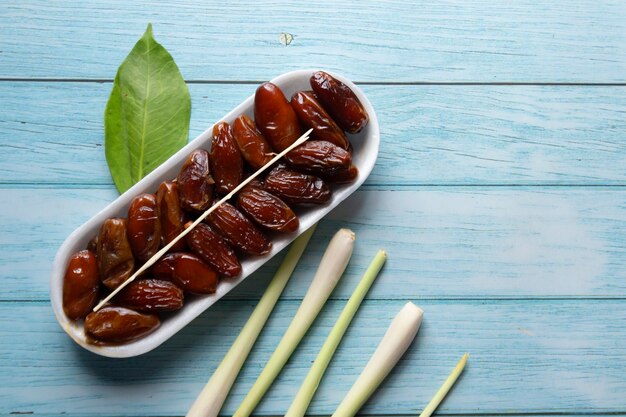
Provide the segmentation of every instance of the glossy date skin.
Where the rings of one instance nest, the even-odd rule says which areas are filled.
[[[141,194],[134,198],[128,210],[127,236],[136,260],[144,262],[153,256],[158,251],[161,240],[161,223],[158,214],[157,200],[155,194]]]
[[[181,169],[176,181],[178,185],[179,201],[182,208],[186,210],[195,211],[203,211],[207,209],[212,201],[212,197],[214,180],[210,174],[209,153],[203,149],[198,149],[191,153]]]
[[[228,277],[233,277],[237,275],[241,272],[241,265],[234,251],[219,234],[215,232],[206,224],[200,223],[188,234],[186,238],[187,244],[193,253],[199,257],[221,275]]]
[[[268,253],[271,248],[271,243],[255,225],[242,213],[234,206],[228,202],[224,202],[219,206],[208,216],[207,220],[224,238],[228,243],[237,249],[245,253],[256,255],[262,255]]]
[[[116,288],[128,278],[132,274],[135,263],[130,244],[127,238],[127,220],[122,218],[111,218],[106,220],[102,225],[98,236],[97,249],[97,257],[100,277],[103,284],[111,290]]]
[[[168,254],[161,259],[152,267],[151,272],[156,279],[169,280],[187,292],[198,294],[211,294],[215,292],[219,281],[217,273],[208,265],[197,256],[190,253],[179,252]]]
[[[158,216],[161,226],[161,246],[167,245],[184,230],[184,214],[181,209],[179,203],[178,185],[170,181],[164,181],[158,188],[156,199],[158,211]],[[171,251],[180,251],[185,249],[185,242],[181,239],[172,247]]]
[[[269,82],[261,85],[256,91],[254,105],[255,122],[261,132],[271,145],[274,151],[281,152],[295,142],[303,133],[300,127],[298,119],[295,112],[281,90],[275,85]]]
[[[234,121],[232,129],[234,138],[240,151],[242,156],[252,169],[257,170],[269,162],[273,158],[274,154],[268,142],[257,128],[252,120],[247,115],[241,115]]]
[[[88,250],[83,250],[76,253],[70,258],[63,281],[63,308],[66,315],[69,319],[74,320],[85,317],[97,303],[100,281],[97,262],[94,253]]]
[[[316,99],[311,92],[302,91],[294,94],[291,100],[291,104],[295,111],[299,120],[305,127],[314,129],[311,135],[313,140],[321,140],[330,142],[346,150],[349,150],[350,145],[343,131]]]
[[[358,175],[358,171],[357,167],[352,163],[348,168],[340,170],[336,172],[329,175],[323,175],[322,178],[330,182],[339,184],[352,182],[356,179]]]
[[[293,168],[301,172],[309,173],[320,176],[330,176],[340,171],[348,169],[352,163],[350,152],[327,141],[308,141],[286,154],[285,158]]]
[[[321,179],[313,175],[300,173],[292,170],[281,164],[271,170],[265,179],[264,184],[264,189],[269,192],[277,196],[286,202],[292,204],[322,204],[327,202],[330,198],[331,194],[328,185]]]
[[[183,291],[173,283],[169,281],[154,279],[140,279],[132,282],[123,289],[115,298],[116,303],[122,306],[141,312],[151,312],[174,311],[182,308],[184,301]]]
[[[323,71],[318,71],[313,74],[310,79],[311,86],[316,96],[324,107],[339,125],[343,129],[350,133],[358,133],[367,125],[369,118],[362,104],[354,92],[342,82]]]
[[[243,175],[243,163],[240,151],[233,137],[233,133],[229,124],[225,122],[221,122],[214,126],[213,131],[213,139],[210,154],[210,166],[215,185],[216,191],[221,194],[227,194],[241,183]]]
[[[120,343],[130,341],[146,335],[157,329],[160,324],[160,320],[156,315],[150,314],[143,314],[128,308],[113,306],[106,306],[96,312],[90,313],[86,318],[84,323],[85,333],[97,342],[106,343]]]
[[[241,210],[258,224],[267,229],[280,232],[293,232],[297,230],[299,226],[299,221],[297,217],[290,207],[279,198],[264,190],[256,187],[246,187],[237,195],[237,205]]]

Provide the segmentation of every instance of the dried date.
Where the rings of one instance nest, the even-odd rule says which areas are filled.
[[[161,225],[161,246],[167,245],[184,230],[184,214],[181,209],[179,203],[178,185],[170,181],[165,181],[159,186],[156,199],[157,201],[158,215]],[[184,240],[180,240],[172,247],[172,251],[177,251],[184,250],[185,246]]]
[[[356,95],[349,87],[326,72],[318,71],[313,74],[310,79],[310,83],[316,96],[325,108],[342,128],[350,133],[358,133],[367,125],[369,118],[362,104]]]
[[[343,131],[315,98],[311,92],[300,91],[296,93],[292,96],[291,103],[301,123],[308,128],[314,129],[310,137],[315,140],[321,140],[330,142],[346,150],[351,146]]]
[[[290,207],[279,198],[268,192],[262,189],[254,187],[246,187],[238,194],[237,201],[237,206],[258,224],[268,229],[281,232],[293,232],[299,228],[299,221],[297,217]]]
[[[313,175],[300,173],[292,170],[283,165],[280,165],[271,170],[264,182],[264,189],[291,204],[322,204],[327,202],[330,198],[331,194],[328,185],[321,179]]]
[[[133,254],[138,261],[144,262],[151,258],[159,249],[161,237],[161,225],[158,214],[157,200],[154,194],[141,194],[133,199],[128,211],[127,235]]]
[[[227,122],[221,122],[214,126],[213,131],[213,139],[210,154],[210,165],[217,193],[226,194],[233,190],[242,181],[243,173],[243,163],[240,151],[233,137],[231,128]]]
[[[141,279],[130,283],[115,298],[116,303],[122,306],[135,310],[145,312],[152,312],[173,311],[182,308],[184,301],[183,291],[172,282],[168,281],[153,279]]]
[[[241,251],[249,254],[258,255],[262,255],[268,253],[271,248],[271,243],[255,225],[243,214],[234,206],[227,202],[225,202],[218,207],[208,216],[207,220],[224,238],[231,245]]]
[[[255,170],[257,170],[268,163],[272,159],[274,155],[269,144],[256,127],[253,121],[247,115],[242,115],[237,118],[233,124],[233,136],[243,157],[250,166]]]
[[[95,255],[97,251],[98,234],[97,236],[97,234],[93,236],[88,243],[86,249],[90,251]]]
[[[255,123],[276,152],[281,152],[295,142],[302,134],[298,119],[295,112],[279,87],[271,83],[264,83],[256,90],[254,106]]]
[[[208,265],[197,256],[190,253],[179,252],[166,255],[161,259],[152,267],[151,272],[154,277],[158,279],[170,280],[185,291],[197,294],[210,294],[215,292],[219,280],[216,272]]]
[[[102,225],[98,236],[97,249],[97,256],[100,278],[103,284],[110,289],[114,289],[126,280],[132,274],[135,264],[134,258],[132,252],[126,233],[127,225],[127,220],[122,218],[111,218],[106,220]]]
[[[335,183],[349,183],[355,180],[358,175],[358,171],[357,167],[352,163],[348,168],[338,171],[329,175],[323,175],[322,178],[330,182]]]
[[[150,314],[143,314],[128,308],[113,306],[106,306],[96,312],[90,313],[86,318],[84,323],[85,333],[90,337],[100,342],[109,343],[116,343],[127,342],[146,335],[150,333],[160,326],[160,321],[157,315]]]
[[[70,259],[64,276],[63,287],[63,308],[66,315],[70,320],[75,320],[86,316],[97,302],[100,282],[97,262],[94,253],[88,250],[83,250],[74,254]]]
[[[179,199],[181,207],[186,210],[195,211],[202,211],[208,208],[211,202],[212,197],[214,180],[210,174],[209,153],[205,150],[199,149],[192,152],[187,159],[177,177]]]
[[[308,141],[286,154],[285,158],[293,168],[301,172],[311,173],[320,176],[330,176],[340,171],[348,169],[352,163],[350,152],[328,141]]]
[[[216,270],[218,273],[227,277],[233,277],[237,275],[241,272],[241,265],[234,251],[222,237],[211,229],[207,224],[199,223],[192,231],[188,233],[186,241],[191,251]]]

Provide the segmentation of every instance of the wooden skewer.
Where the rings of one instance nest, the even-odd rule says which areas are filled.
[[[162,256],[173,247],[176,243],[190,232],[210,214],[223,203],[233,197],[241,189],[290,151],[306,141],[313,129],[309,129],[290,146],[278,154],[262,167],[253,174],[243,181],[229,193],[208,209],[193,222],[190,226],[185,229],[169,243],[160,250],[147,261],[133,274],[120,285],[99,303],[94,307],[93,311],[96,312],[101,308],[123,289],[156,262]]]

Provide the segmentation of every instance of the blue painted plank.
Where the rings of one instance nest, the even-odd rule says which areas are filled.
[[[322,223],[302,264],[302,273],[294,278],[294,284],[284,295],[298,298],[307,285],[328,239],[340,227],[351,227],[357,234],[356,250],[345,281],[334,294],[346,298],[379,247],[389,251],[389,260],[379,284],[369,296],[380,299],[424,298],[581,297],[626,297],[626,283],[623,272],[626,268],[626,188],[464,187],[429,188],[403,191],[360,190],[334,211]],[[3,278],[0,300],[47,300],[50,265],[57,249],[71,231],[111,201],[116,195],[113,189],[62,189],[4,189],[1,194],[13,204],[0,207],[0,274]],[[236,294],[236,298],[258,298],[277,263],[272,264],[249,278]]]
[[[377,188],[404,187],[419,184],[626,184],[626,144],[623,137],[626,130],[626,87],[432,86],[363,86],[375,107],[380,120],[382,140],[378,164],[366,184]],[[0,181],[9,184],[112,184],[104,156],[103,143],[103,112],[112,84],[80,83],[0,83]],[[194,137],[255,91],[256,85],[192,85],[190,87],[193,105],[190,136]]]
[[[169,49],[187,79],[240,80],[264,80],[290,69],[321,67],[341,72],[359,81],[433,81],[624,82],[626,71],[626,31],[624,2],[612,0],[555,2],[526,0],[513,3],[505,0],[489,1],[428,1],[415,5],[399,0],[374,2],[318,1],[307,5],[297,1],[249,1],[233,3],[197,0],[168,2],[105,0],[51,2],[31,0],[5,4],[0,15],[0,77],[30,77],[113,78],[117,67],[151,21],[154,25],[156,38]],[[293,35],[293,42],[286,47],[278,39],[285,32]]]
[[[397,368],[363,410],[363,414],[417,415],[465,350],[471,353],[469,365],[457,385],[440,410],[442,414],[538,413],[599,412],[626,412],[625,381],[626,334],[623,330],[626,313],[622,301],[523,301],[420,301],[426,315],[418,338]],[[79,348],[64,334],[53,318],[48,305],[39,303],[0,303],[0,370],[4,384],[0,394],[2,412],[19,411],[74,416],[164,416],[183,415],[235,337],[253,307],[251,302],[225,301],[218,304],[157,350],[138,358],[126,360],[114,360],[98,357]],[[309,410],[310,415],[327,415],[331,413],[365,364],[392,318],[405,300],[366,300],[341,345]],[[255,414],[274,416],[284,413],[344,302],[331,300],[258,409]],[[231,415],[273,350],[298,305],[298,300],[280,302],[245,366],[223,411],[224,416]]]

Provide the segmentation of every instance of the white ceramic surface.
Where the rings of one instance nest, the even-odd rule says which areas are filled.
[[[130,343],[114,346],[98,346],[87,343],[83,329],[82,321],[74,322],[65,317],[62,306],[62,291],[63,277],[69,257],[74,253],[85,248],[90,238],[96,234],[104,220],[111,217],[126,217],[129,204],[136,195],[147,192],[151,193],[155,191],[163,180],[175,178],[182,164],[190,152],[198,148],[210,149],[212,127],[205,131],[156,169],[68,236],[59,249],[52,265],[51,286],[51,302],[57,319],[61,326],[74,341],[86,349],[103,356],[120,358],[136,356],[154,349],[172,336],[222,297],[285,247],[301,233],[317,222],[358,188],[365,180],[373,168],[377,157],[380,138],[378,121],[372,105],[360,89],[350,81],[339,75],[332,74],[353,89],[367,110],[370,120],[366,128],[357,135],[349,135],[353,148],[353,160],[359,171],[359,176],[353,183],[334,186],[331,200],[325,205],[296,210],[300,221],[299,231],[291,234],[272,235],[273,248],[268,255],[253,257],[240,257],[243,272],[234,279],[221,282],[215,294],[195,298],[187,301],[182,309],[165,319],[156,331],[145,337]],[[309,79],[314,70],[299,70],[283,74],[270,81],[280,87],[287,97],[300,90],[310,90]],[[254,95],[252,95],[220,120],[230,123],[243,112],[253,117]],[[250,89],[253,94],[255,87],[251,85]]]

